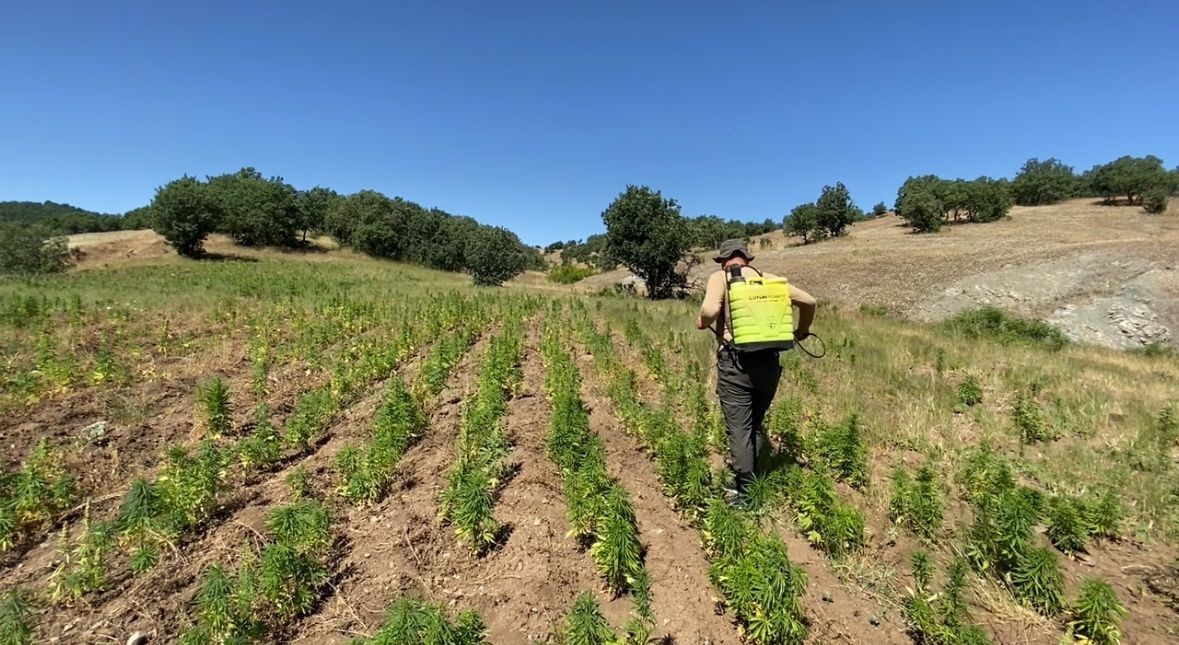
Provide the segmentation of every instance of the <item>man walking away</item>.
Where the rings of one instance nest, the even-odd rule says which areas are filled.
[[[725,419],[730,451],[730,464],[735,477],[736,491],[733,505],[744,506],[748,488],[758,474],[759,462],[768,452],[768,443],[762,424],[774,397],[782,371],[778,356],[808,335],[817,303],[811,295],[779,277],[761,273],[749,264],[754,258],[742,240],[726,240],[721,244],[715,260],[722,267],[709,277],[696,327],[701,330],[712,327],[718,338],[717,367],[717,392]],[[798,308],[797,325],[793,323],[793,306]]]

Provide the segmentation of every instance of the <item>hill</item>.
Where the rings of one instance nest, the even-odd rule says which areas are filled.
[[[1100,206],[1085,198],[1050,206],[1012,208],[1009,218],[994,223],[951,226],[936,234],[912,234],[900,219],[891,215],[856,224],[844,238],[806,245],[779,232],[753,238],[751,245],[759,269],[784,275],[823,300],[851,307],[882,308],[894,315],[922,321],[940,320],[965,309],[987,304],[1048,320],[1077,340],[1125,349],[1152,343],[1176,343],[1179,338],[1179,217],[1145,215],[1140,208]],[[626,279],[631,274],[621,269],[585,279],[576,287],[583,292],[595,292]],[[714,269],[709,250],[700,252],[704,262],[694,276],[698,280]]]
[[[118,230],[123,227],[121,216],[94,212],[71,205],[52,202],[2,201],[0,205],[0,222],[12,223],[22,225],[38,225],[46,228],[56,234],[69,234],[86,232]]]

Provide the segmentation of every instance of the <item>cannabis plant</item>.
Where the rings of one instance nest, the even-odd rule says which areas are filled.
[[[1015,569],[1011,572],[1009,581],[1014,595],[1041,614],[1048,617],[1054,616],[1061,611],[1064,582],[1056,556],[1050,550],[1040,547],[1030,547],[1025,550]]]
[[[1082,583],[1076,600],[1068,609],[1069,618],[1067,635],[1095,645],[1117,645],[1121,639],[1120,621],[1129,614],[1126,609],[1120,602],[1113,588],[1106,582],[1099,579],[1089,578]]]
[[[578,597],[566,618],[562,635],[562,642],[566,645],[610,645],[616,642],[616,636],[601,612],[597,601],[592,594],[585,592]]]
[[[983,393],[980,385],[973,375],[968,375],[959,386],[957,392],[958,403],[965,407],[972,407],[982,402],[983,397]]]
[[[216,438],[228,434],[232,427],[232,407],[231,398],[228,386],[221,377],[213,377],[201,385],[198,390],[198,397],[206,429],[211,437]]]
[[[23,589],[12,588],[0,594],[0,645],[28,645],[32,644],[33,601],[31,595]]]

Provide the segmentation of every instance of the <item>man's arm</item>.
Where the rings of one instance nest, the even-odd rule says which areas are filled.
[[[790,285],[790,291],[792,304],[798,308],[798,313],[795,334],[795,338],[803,338],[809,333],[810,327],[813,321],[816,307],[816,300],[807,292],[793,285]]]
[[[717,271],[710,275],[706,287],[704,297],[696,324],[696,328],[702,330],[707,328],[713,324],[720,314],[722,308],[725,289],[725,273]]]

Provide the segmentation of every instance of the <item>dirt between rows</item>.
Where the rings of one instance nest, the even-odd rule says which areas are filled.
[[[381,381],[335,419],[307,454],[281,463],[278,469],[233,477],[217,512],[202,532],[181,539],[154,569],[140,576],[131,575],[126,553],[117,552],[108,557],[106,590],[72,603],[48,606],[35,629],[36,642],[121,642],[137,630],[156,643],[175,642],[184,626],[202,574],[210,564],[234,565],[249,545],[259,546],[264,538],[266,513],[278,506],[294,501],[285,479],[295,468],[304,467],[311,473],[316,494],[332,508],[343,503],[331,488],[334,477],[331,466],[336,454],[348,443],[369,437],[375,412],[383,400],[387,381]],[[17,586],[39,592],[47,592],[57,563],[59,540],[52,535],[32,548],[0,576],[4,588]],[[123,491],[122,487],[90,507],[95,522],[115,515]],[[307,387],[290,378],[291,385],[279,386],[281,415],[273,416],[277,427],[292,408],[297,391]],[[420,364],[420,356],[409,360],[399,368],[407,374]],[[75,539],[80,534],[81,520],[70,523],[68,530]],[[346,537],[335,545],[340,554],[349,549]],[[288,634],[272,634],[275,640],[289,640]],[[335,579],[347,572],[336,566]],[[191,429],[191,411],[185,415]]]
[[[11,447],[8,470],[15,470],[41,438],[47,438],[51,446],[62,450],[64,470],[73,475],[95,518],[112,517],[132,479],[152,475],[161,465],[169,446],[193,446],[203,434],[196,421],[196,393],[199,383],[214,376],[221,377],[240,402],[251,388],[251,364],[242,345],[227,343],[224,353],[233,359],[217,362],[217,370],[207,371],[207,362],[194,355],[163,362],[168,379],[145,381],[116,388],[83,390],[42,400],[25,415],[0,424],[0,438]],[[279,428],[292,410],[299,394],[326,382],[326,374],[308,374],[300,364],[277,365],[269,376],[265,400],[270,409],[272,422]],[[57,547],[56,531],[79,520],[86,505],[80,505],[56,519],[52,525],[26,537],[16,548],[0,556],[0,569],[10,567],[25,557],[26,552],[48,537],[38,548]],[[253,426],[254,412],[251,405],[234,406],[232,427],[243,433]],[[117,407],[128,401],[144,413],[128,420],[120,420]],[[84,429],[100,423],[105,428],[101,437],[90,440]]]

